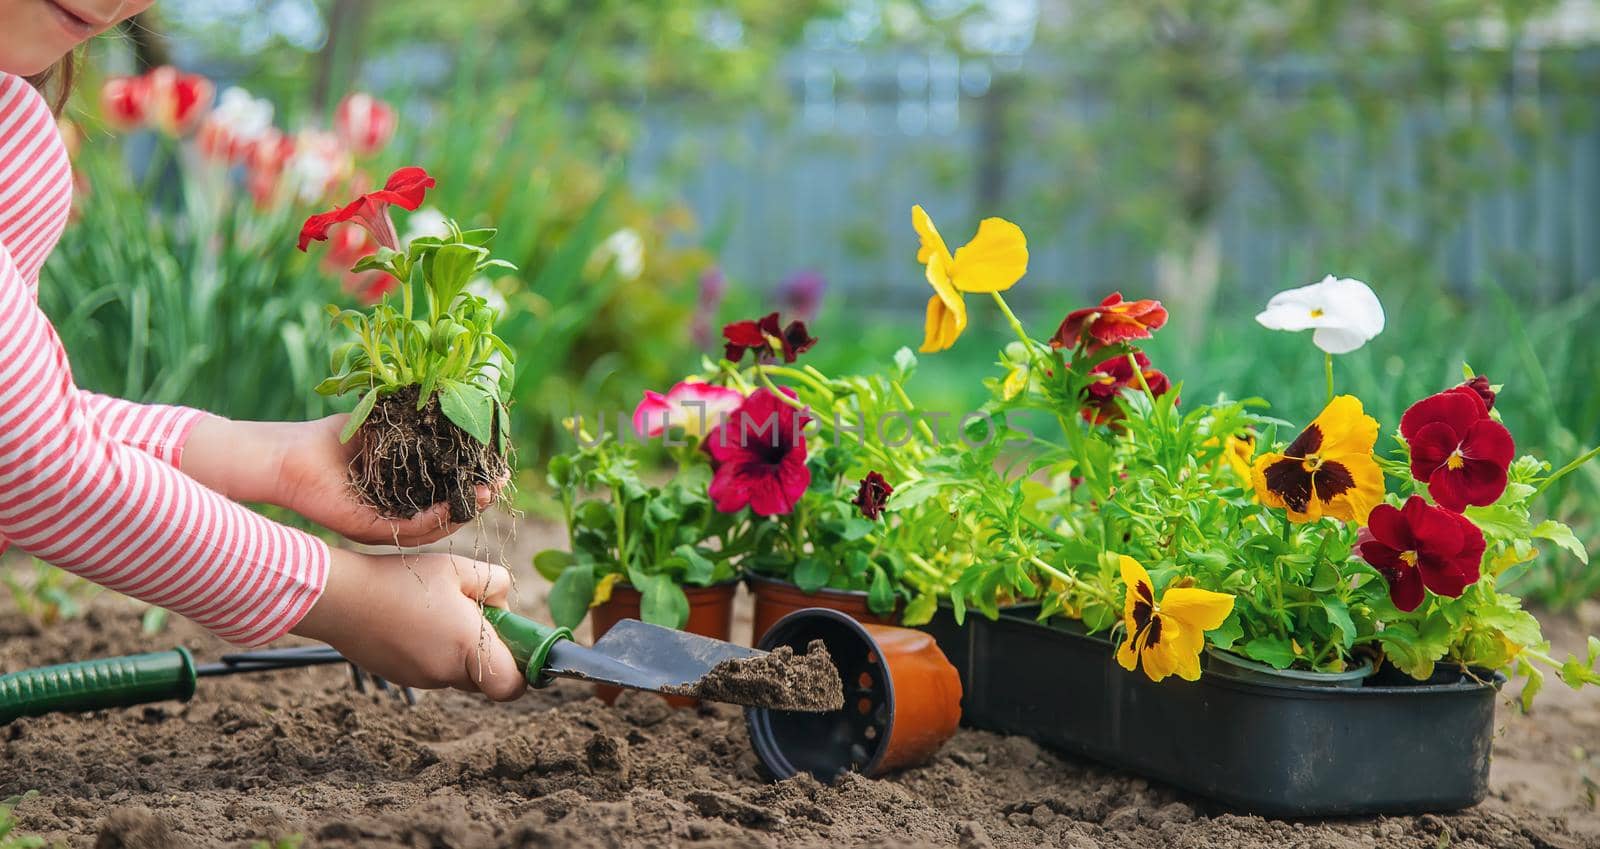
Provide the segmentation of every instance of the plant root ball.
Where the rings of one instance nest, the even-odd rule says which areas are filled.
[[[355,434],[360,444],[350,467],[351,483],[360,501],[389,518],[408,519],[438,503],[448,504],[452,523],[466,523],[480,514],[474,490],[479,485],[491,486],[507,477],[510,468],[504,455],[472,437],[445,416],[435,395],[421,410],[417,409],[418,387],[411,386],[378,400],[370,415]]]

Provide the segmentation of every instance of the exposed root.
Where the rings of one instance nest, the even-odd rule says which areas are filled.
[[[436,503],[448,504],[451,522],[465,523],[479,515],[475,494],[477,485],[491,486],[509,476],[510,465],[504,456],[469,436],[443,414],[436,399],[432,399],[419,411],[416,406],[418,388],[410,386],[380,400],[360,429],[361,446],[351,464],[350,478],[359,500],[389,518],[408,519]]]

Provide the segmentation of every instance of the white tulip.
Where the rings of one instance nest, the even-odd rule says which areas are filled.
[[[1290,331],[1315,330],[1312,341],[1327,354],[1344,354],[1356,350],[1381,332],[1386,324],[1382,304],[1370,287],[1362,281],[1329,275],[1318,283],[1281,292],[1271,298],[1265,309],[1255,317],[1258,323],[1270,329]]]

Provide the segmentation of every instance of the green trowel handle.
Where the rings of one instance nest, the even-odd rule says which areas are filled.
[[[19,718],[58,712],[78,712],[136,705],[169,700],[187,701],[195,692],[197,674],[193,658],[185,648],[170,651],[99,659],[20,671],[0,676],[0,726]]]
[[[551,647],[559,641],[572,639],[571,628],[548,626],[499,608],[485,607],[483,611],[485,619],[493,626],[500,637],[510,649],[514,658],[522,668],[530,685],[537,688],[547,686],[551,679],[543,673]]]

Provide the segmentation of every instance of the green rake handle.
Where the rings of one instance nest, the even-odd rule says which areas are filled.
[[[170,651],[90,660],[16,672],[0,676],[0,726],[19,718],[59,712],[78,712],[137,705],[168,700],[187,701],[194,695],[197,677],[195,664],[188,650],[179,648]]]
[[[27,670],[0,675],[0,726],[21,718],[60,712],[80,712],[131,706],[170,700],[187,701],[195,694],[198,671],[190,652],[182,647],[170,651],[98,659]],[[549,627],[502,609],[486,606],[483,614],[509,648],[532,685],[538,687],[550,683],[542,671],[552,645],[572,636],[570,629]]]

